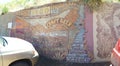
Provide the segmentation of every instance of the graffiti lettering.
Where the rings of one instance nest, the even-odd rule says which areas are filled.
[[[45,25],[48,27],[50,27],[55,24],[59,24],[60,23],[68,26],[69,28],[72,24],[73,23],[63,18],[57,18],[52,20]]]
[[[43,15],[50,14],[50,7],[46,7],[42,8],[31,10],[31,15],[34,15],[32,16],[37,15]]]

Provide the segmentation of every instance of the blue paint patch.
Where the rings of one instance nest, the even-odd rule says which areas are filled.
[[[79,9],[79,17],[75,23],[75,25],[79,31],[76,35],[74,39],[74,40],[71,50],[70,49],[68,56],[67,54],[66,60],[70,62],[81,63],[89,63],[90,62],[90,58],[89,58],[87,53],[85,49],[84,48],[84,38],[85,40],[84,36],[85,32],[84,24],[83,19],[84,21],[84,7],[82,4]]]

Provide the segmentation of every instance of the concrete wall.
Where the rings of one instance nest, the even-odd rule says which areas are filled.
[[[14,21],[14,15],[15,17],[14,13],[8,13],[4,15],[0,15],[0,35],[5,36],[11,36],[9,35],[10,29],[8,27],[8,23]]]
[[[37,49],[40,54],[46,56],[46,57],[58,60],[64,60],[70,62],[84,63],[93,62],[99,62],[110,61],[110,55],[112,50],[115,45],[116,42],[120,35],[120,31],[119,30],[120,26],[119,17],[120,19],[119,12],[120,14],[119,8],[120,4],[116,4],[108,3],[104,5],[104,8],[97,12],[92,13],[89,10],[86,6],[82,5],[79,5],[75,3],[69,3],[63,2],[65,3],[60,3],[50,4],[42,6],[32,8],[19,11],[15,13],[15,17],[13,22],[14,24],[10,34],[11,36],[21,38],[26,40],[32,43]],[[9,15],[7,18],[11,19],[13,18]],[[2,16],[2,21],[4,21],[5,17],[3,18]],[[5,26],[9,20],[5,22]]]

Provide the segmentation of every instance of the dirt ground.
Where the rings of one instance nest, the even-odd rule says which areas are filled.
[[[67,62],[54,60],[49,59],[42,56],[41,55],[36,65],[37,66],[109,66],[110,64],[110,62],[106,62],[98,63],[72,63],[68,62],[70,63]]]

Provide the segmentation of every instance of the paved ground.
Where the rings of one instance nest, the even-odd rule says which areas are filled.
[[[36,65],[37,66],[109,66],[111,64],[109,62],[99,63],[70,63],[62,61],[62,62],[54,60],[48,59],[44,57],[41,56]]]

